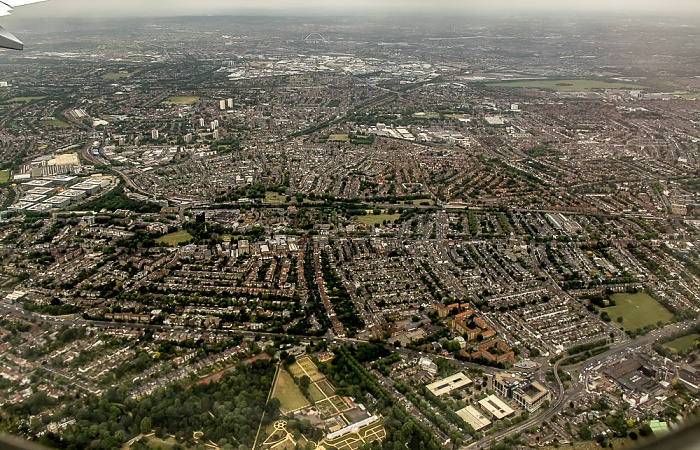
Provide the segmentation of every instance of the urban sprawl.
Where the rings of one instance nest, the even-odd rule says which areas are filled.
[[[105,23],[80,30],[81,44],[51,28],[26,32],[36,45],[22,53],[4,53],[0,76],[0,290],[0,430],[58,448],[317,449],[404,449],[520,448],[592,445],[627,449],[683,427],[700,408],[700,181],[700,79],[697,75],[698,21],[614,18],[590,20],[584,16],[554,22],[537,19],[317,19],[217,17]]]

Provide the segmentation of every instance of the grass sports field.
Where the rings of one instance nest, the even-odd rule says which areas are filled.
[[[425,112],[420,112],[413,114],[413,117],[424,119],[438,119],[440,118],[440,114],[436,112],[432,111],[429,111]]]
[[[356,219],[370,226],[377,224],[382,224],[384,220],[393,221],[399,218],[401,214],[393,214],[391,215],[383,213],[378,215],[370,214],[363,216],[358,216]]]
[[[273,396],[279,399],[281,404],[281,409],[286,413],[300,409],[309,405],[309,401],[303,395],[295,383],[291,375],[285,370],[280,370],[273,394]]]
[[[29,96],[25,97],[16,97],[5,101],[4,103],[27,103],[45,98],[46,97],[36,96]]]
[[[662,346],[668,348],[676,353],[684,353],[692,349],[696,340],[700,340],[700,334],[691,334],[674,340],[667,343]]]
[[[161,244],[159,243],[164,243],[170,246],[176,246],[182,243],[187,242],[194,237],[184,230],[182,230],[177,232],[165,235],[157,239],[155,243]]]
[[[45,120],[40,120],[39,123],[43,126],[47,127],[66,128],[71,126],[67,123],[61,120],[55,119],[47,119]]]
[[[348,134],[331,134],[328,139],[328,142],[350,142],[350,138],[349,138]]]
[[[1,171],[0,172],[0,184],[9,182],[10,176],[11,175],[10,170],[3,170]]]
[[[286,202],[286,196],[275,192],[271,192],[269,191],[265,193],[265,203],[270,204],[281,204]]]
[[[626,293],[620,294],[613,294],[611,297],[615,302],[617,306],[605,308],[612,319],[613,323],[627,330],[635,330],[643,328],[648,325],[653,325],[660,321],[667,324],[674,315],[658,302],[647,294],[643,293],[630,294]],[[618,317],[623,317],[623,323],[618,323]]]
[[[165,102],[166,104],[175,105],[179,105],[183,106],[192,105],[199,101],[200,97],[196,96],[170,96]]]
[[[558,92],[591,92],[595,90],[610,89],[645,89],[645,86],[638,85],[630,83],[601,81],[603,80],[563,79],[565,80],[532,80],[512,81],[490,82],[484,84],[487,86],[499,87],[520,88],[543,89],[552,90]]]
[[[128,78],[134,75],[135,72],[121,71],[117,72],[115,72],[107,73],[102,75],[102,79],[110,81],[114,81],[123,79]]]

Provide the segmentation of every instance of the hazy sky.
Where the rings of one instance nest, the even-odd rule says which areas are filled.
[[[566,0],[298,0],[94,0],[49,0],[44,3],[20,7],[12,14],[22,18],[45,16],[86,16],[99,17],[153,15],[162,16],[228,14],[241,14],[264,11],[283,14],[330,13],[368,14],[393,12],[399,14],[458,12],[466,14],[489,11],[503,13],[524,11],[539,12],[577,11],[581,10],[611,12],[647,13],[651,12],[676,13],[700,13],[700,0],[584,0],[580,1]]]

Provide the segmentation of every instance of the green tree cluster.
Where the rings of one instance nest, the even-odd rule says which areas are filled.
[[[195,384],[188,388],[176,384],[139,400],[126,396],[126,388],[113,389],[101,397],[88,396],[63,411],[62,415],[75,417],[76,425],[53,437],[51,445],[58,448],[71,449],[110,449],[121,448],[126,441],[141,434],[155,433],[159,438],[170,434],[187,447],[197,445],[192,435],[196,432],[203,432],[202,440],[216,442],[234,437],[239,444],[251,448],[259,425],[263,419],[263,427],[277,419],[279,415],[279,402],[276,398],[266,402],[276,368],[268,361],[255,361],[225,373],[218,382]]]

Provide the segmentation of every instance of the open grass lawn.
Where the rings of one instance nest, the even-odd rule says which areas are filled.
[[[349,138],[348,134],[331,134],[328,139],[328,142],[350,142],[350,138]]]
[[[700,334],[691,334],[674,340],[667,343],[662,346],[668,348],[676,353],[684,353],[692,349],[695,341],[700,339]]]
[[[291,438],[284,442],[283,442],[275,446],[275,450],[295,450],[296,446],[292,439]]]
[[[152,433],[151,435],[147,436],[148,441],[146,445],[149,450],[155,450],[159,449],[164,450],[171,450],[176,443],[175,439],[171,437],[164,439],[157,438]],[[122,448],[122,450],[126,450],[130,448],[125,444]]]
[[[102,79],[110,81],[113,81],[128,78],[134,75],[137,72],[120,71],[119,72],[115,72],[107,73],[102,75]]]
[[[182,230],[177,232],[165,235],[157,239],[155,243],[161,244],[159,243],[164,243],[170,246],[176,246],[182,243],[187,242],[194,237],[186,231]]]
[[[12,98],[4,102],[5,103],[28,103],[36,100],[40,100],[46,98],[42,96],[28,96],[26,97],[18,97]]]
[[[166,104],[175,105],[179,105],[183,106],[195,104],[201,98],[198,96],[170,96],[165,102]]]
[[[399,218],[401,214],[388,214],[384,213],[377,215],[370,213],[368,215],[356,217],[358,218],[356,219],[370,226],[377,224],[382,224],[384,220],[393,221]]]
[[[4,170],[0,171],[0,183],[5,183],[9,182],[10,177],[11,173],[10,170]]]
[[[115,81],[129,78],[135,75],[141,71],[137,69],[133,71],[122,70],[115,72],[109,72],[102,74],[101,78],[108,81]]]
[[[408,200],[403,203],[409,202],[407,204],[419,205],[423,204],[424,207],[427,203],[427,205],[432,206],[436,203],[431,199],[429,198],[426,198],[422,199]]]
[[[432,111],[428,111],[430,112],[421,112],[413,114],[413,117],[424,119],[438,119],[440,118],[440,114],[436,112]]]
[[[47,127],[66,128],[70,127],[71,126],[67,123],[61,120],[57,119],[46,119],[44,120],[40,120],[39,123],[43,126]]]
[[[281,408],[285,414],[305,407],[309,405],[309,401],[305,398],[294,381],[291,375],[285,370],[280,370],[273,394],[273,396],[280,400]]]
[[[608,89],[644,89],[645,86],[628,83],[618,82],[610,82],[599,80],[566,79],[562,80],[532,80],[512,81],[490,82],[486,83],[486,86],[521,88],[547,89],[559,92],[591,92],[595,90]]]
[[[300,378],[306,374],[299,364],[297,363],[299,362],[294,363],[288,367],[289,372],[296,378]]]
[[[309,393],[310,397],[315,401],[313,402],[317,402],[326,398],[322,391],[318,388],[316,384],[311,384],[309,387]]]
[[[614,294],[610,297],[616,302],[616,306],[605,308],[612,319],[612,323],[627,330],[635,330],[644,328],[645,326],[655,324],[660,321],[667,324],[674,315],[665,308],[657,301],[645,293],[630,294],[626,293]],[[618,324],[617,318],[622,317],[624,321]]]
[[[269,192],[269,191],[265,193],[265,203],[272,204],[281,204],[286,203],[286,196],[278,193],[276,192]],[[294,199],[294,197],[291,198]]]
[[[149,439],[149,443],[148,441],[149,448],[156,449],[168,450],[172,449],[176,442],[174,439],[170,438],[166,440],[161,439],[154,437]]]
[[[454,119],[466,119],[470,118],[466,115],[464,114],[445,114],[445,118]]]
[[[316,383],[317,387],[324,393],[326,397],[330,397],[334,395],[335,394],[335,390],[333,386],[329,383],[327,379],[323,379]]]

